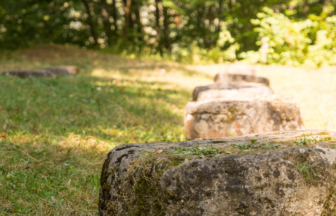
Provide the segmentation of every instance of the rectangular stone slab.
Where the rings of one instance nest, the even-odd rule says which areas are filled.
[[[259,98],[216,99],[193,102],[190,102],[185,106],[184,125],[186,136],[191,139],[202,138],[210,138],[232,136],[238,136],[250,134],[258,134],[275,131],[284,131],[305,129],[298,104],[294,101],[283,98],[273,94],[271,97]]]
[[[270,96],[274,93],[271,88],[267,86],[257,83],[215,83],[205,86],[199,86],[194,89],[193,94],[193,101],[199,101],[218,98],[234,99],[245,98],[256,98]]]
[[[258,83],[263,84],[267,86],[270,86],[270,82],[267,78],[255,76],[253,75],[235,74],[223,73],[219,73],[215,75],[214,82],[224,83],[239,82],[247,82]]]

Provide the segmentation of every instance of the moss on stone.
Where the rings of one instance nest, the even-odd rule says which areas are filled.
[[[168,206],[168,200],[172,200],[174,195],[167,192],[162,191],[160,185],[160,179],[163,173],[167,170],[177,166],[184,162],[187,157],[183,156],[175,155],[166,151],[160,154],[156,152],[145,152],[137,159],[133,161],[128,172],[126,182],[132,185],[134,193],[132,194],[125,194],[125,200],[127,200],[127,207],[128,215],[136,216],[155,215],[164,215]]]

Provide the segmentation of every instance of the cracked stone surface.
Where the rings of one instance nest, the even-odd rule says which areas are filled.
[[[303,130],[299,131],[276,132],[259,135],[253,135],[229,138],[220,138],[209,140],[200,140],[172,143],[138,144],[132,144],[115,147],[108,155],[103,166],[101,178],[101,186],[99,200],[99,216],[116,215],[134,215],[135,210],[140,215],[193,216],[218,216],[263,215],[286,216],[290,215],[305,216],[334,215],[336,211],[336,165],[335,161],[336,153],[335,149],[336,132]],[[155,151],[161,149],[165,151],[175,147],[193,147],[200,146],[223,147],[234,144],[247,143],[254,139],[271,143],[278,143],[286,145],[295,141],[304,135],[331,138],[329,142],[323,141],[311,146],[300,146],[247,155],[233,155],[207,159],[195,159],[183,162],[163,172],[158,178],[156,192],[150,195],[144,194],[136,205],[130,206],[124,196],[135,197],[135,186],[138,180],[136,176],[131,180],[127,180],[127,173],[133,161],[142,156],[144,152]],[[311,169],[310,173],[314,178],[308,181],[306,172],[299,168],[301,164],[309,165]],[[151,179],[155,174],[154,168],[146,178]],[[159,160],[164,161],[164,156],[158,156]],[[158,201],[160,206],[154,205],[154,200]],[[160,213],[156,213],[156,208],[160,208]],[[142,167],[138,167],[137,171],[141,171]],[[131,206],[134,211],[130,212]]]
[[[234,99],[245,98],[256,98],[270,96],[274,93],[270,87],[261,84],[255,83],[216,83],[205,86],[200,86],[195,88],[193,92],[193,101],[199,101],[218,98]]]
[[[194,102],[190,102],[185,106],[184,122],[184,126],[187,137],[191,139],[202,138],[214,138],[216,137],[239,136],[250,134],[260,134],[275,131],[280,131],[299,130],[304,129],[303,122],[298,104],[291,100],[282,98],[276,95],[272,95],[271,97],[259,98],[231,99],[214,99]]]
[[[269,80],[267,78],[255,76],[253,75],[235,74],[224,73],[220,73],[215,75],[214,82],[224,83],[239,82],[248,82],[264,84],[264,85],[269,86],[270,84]]]

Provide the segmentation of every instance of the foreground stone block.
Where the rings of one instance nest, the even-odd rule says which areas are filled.
[[[274,95],[270,97],[255,99],[256,98],[228,99],[217,99],[194,102],[190,102],[185,106],[184,125],[187,137],[191,139],[202,138],[214,138],[216,137],[239,136],[250,134],[260,134],[275,131],[280,131],[299,130],[304,129],[299,107],[294,101],[286,99]]]
[[[48,77],[67,76],[71,76],[76,75],[79,71],[78,67],[74,66],[56,66],[54,67],[48,67],[41,71],[27,71],[23,70],[4,72],[3,75],[12,76],[16,76],[21,78],[32,77]]]
[[[237,82],[247,82],[258,83],[263,84],[269,86],[270,84],[269,80],[267,78],[255,76],[253,75],[233,74],[223,73],[220,73],[215,75],[214,82],[226,83]]]
[[[196,87],[193,92],[193,101],[199,101],[217,98],[235,99],[240,98],[256,98],[268,96],[272,96],[273,92],[271,88],[267,86],[255,83],[215,83],[210,85]]]
[[[250,65],[234,64],[230,64],[232,65],[229,65],[226,72],[230,74],[240,74],[249,75],[253,75],[255,76],[257,72],[256,66]]]
[[[267,215],[285,216],[290,215],[305,216],[334,215],[336,211],[336,169],[335,132],[317,131],[293,131],[289,132],[278,132],[262,135],[181,142],[176,143],[133,144],[116,147],[109,153],[102,170],[99,200],[99,216],[115,215],[120,216],[129,215],[214,216]],[[202,151],[204,155],[198,155],[196,151]]]

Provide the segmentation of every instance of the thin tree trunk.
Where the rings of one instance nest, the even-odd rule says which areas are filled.
[[[118,32],[117,17],[117,13],[116,4],[116,0],[113,0],[112,3],[112,15],[114,23],[113,22],[114,26],[114,35],[117,40],[118,37]]]
[[[160,15],[159,4],[160,0],[155,0],[156,14],[155,12],[156,27],[157,37],[156,37],[158,44],[158,48],[161,56],[163,56],[163,51],[161,45],[162,44],[161,41],[161,30],[160,23],[159,18],[160,20]]]
[[[169,35],[169,24],[168,9],[164,7],[163,7],[164,27],[164,34],[165,46],[168,52],[172,51],[171,50],[171,45]]]
[[[138,41],[143,41],[142,29],[142,25],[141,20],[140,13],[139,0],[134,0],[133,4],[134,6],[134,11],[136,20],[133,22],[136,23],[137,27],[137,37]]]
[[[107,39],[107,42],[110,47],[112,43],[112,34],[111,25],[109,19],[110,15],[107,9],[107,5],[106,0],[101,0],[101,10],[103,21],[104,28]]]
[[[229,9],[231,14],[233,14],[233,5],[232,1],[234,0],[229,0]],[[235,37],[236,33],[235,35],[235,25],[233,21],[232,27],[232,31],[230,31],[233,37]]]
[[[223,0],[219,0],[219,6],[218,11],[217,15],[218,13],[217,17],[218,21],[217,29],[217,33],[220,33],[221,29],[220,18],[220,14],[221,16],[222,10]]]
[[[93,37],[95,45],[96,44],[98,44],[98,39],[96,31],[94,27],[93,18],[91,14],[91,12],[89,4],[87,0],[82,0],[83,3],[85,7],[86,11],[88,15],[88,23],[90,27],[90,32],[92,37]]]
[[[125,19],[125,23],[123,36],[126,38],[127,37],[128,31],[130,24],[130,17],[131,13],[130,12],[132,0],[124,0],[124,5]]]

